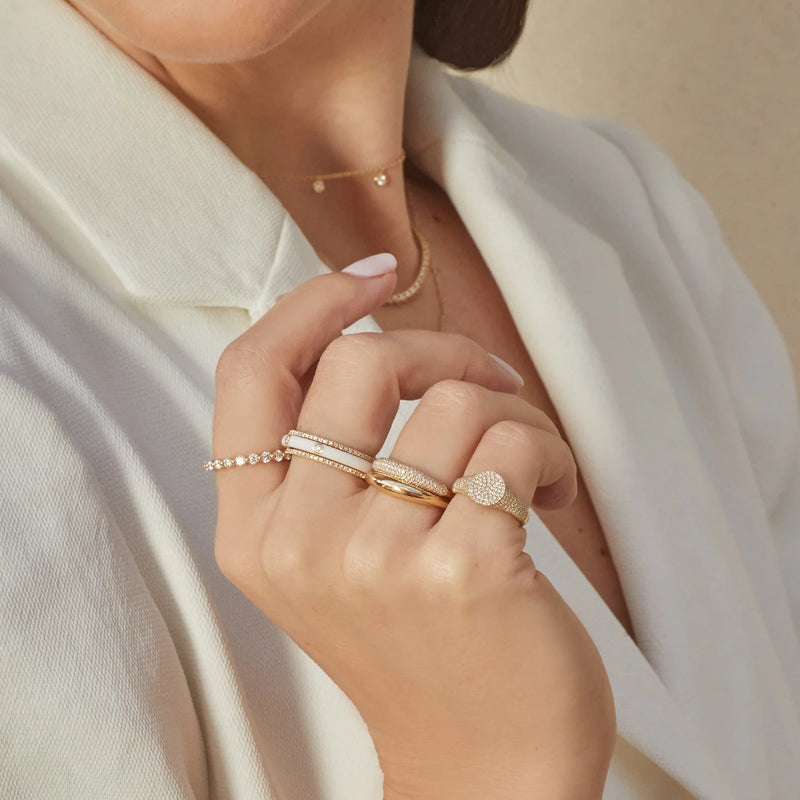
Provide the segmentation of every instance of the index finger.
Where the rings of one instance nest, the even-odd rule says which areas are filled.
[[[279,448],[281,436],[295,425],[303,397],[301,379],[315,363],[329,343],[346,328],[382,304],[394,290],[396,261],[390,253],[381,253],[356,262],[345,270],[312,278],[285,295],[244,333],[228,345],[219,360],[216,372],[216,399],[212,437],[214,457],[219,459]],[[243,497],[263,496],[266,482],[274,486],[282,476],[270,465],[270,471],[246,468],[237,477],[237,489]],[[250,494],[247,487],[251,485],[258,494]]]

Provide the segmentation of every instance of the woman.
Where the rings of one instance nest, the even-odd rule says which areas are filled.
[[[608,121],[568,119],[514,103],[448,72],[411,41],[415,10],[410,0],[216,3],[8,0],[0,6],[0,227],[5,536],[2,794],[15,797],[375,798],[427,797],[790,798],[800,793],[800,656],[786,591],[797,586],[800,427],[786,350],[767,312],[726,251],[709,209],[651,144]],[[417,8],[417,41],[466,67],[500,55],[517,33],[489,35],[490,5],[453,5],[462,30],[439,29],[430,6]],[[399,498],[363,464],[379,451],[436,479],[416,504],[407,500],[422,476],[401,471]],[[506,505],[482,507],[471,488],[486,470],[503,476]],[[198,465],[211,456],[220,505]]]

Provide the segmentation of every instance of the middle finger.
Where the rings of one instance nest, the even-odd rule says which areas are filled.
[[[376,453],[383,444],[396,414],[400,399],[417,399],[436,382],[450,379],[471,382],[499,392],[517,392],[520,387],[519,380],[494,360],[486,350],[462,335],[418,330],[405,330],[376,333],[343,335],[332,342],[321,356],[296,425],[299,430],[339,442],[370,454]],[[361,480],[339,470],[331,470],[326,484],[333,493],[340,494],[348,483],[351,492],[365,487]],[[297,480],[305,482],[320,465],[302,458],[294,458],[285,479],[290,486]]]

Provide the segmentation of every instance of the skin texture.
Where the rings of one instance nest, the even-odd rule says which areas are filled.
[[[305,650],[349,696],[368,724],[384,774],[386,799],[600,798],[615,739],[615,708],[601,658],[583,626],[524,551],[525,529],[511,516],[456,495],[445,510],[402,501],[367,486],[362,479],[296,456],[288,464],[216,473],[220,504],[215,552],[223,573]],[[423,464],[430,474],[449,485],[460,475],[496,468],[523,503],[551,509],[570,504],[576,496],[576,466],[553,421],[517,395],[521,384],[469,338],[425,330],[341,336],[339,331],[383,301],[396,285],[392,274],[364,279],[334,273],[310,280],[289,293],[224,351],[217,368],[214,453],[246,452],[252,441],[277,441],[290,427],[319,432],[367,452],[375,452],[387,435],[401,397],[421,400],[399,437],[391,457],[408,464]]]
[[[392,170],[390,184],[377,194],[371,179],[332,182],[322,207],[309,202],[309,186],[298,181],[273,179],[276,174],[304,174],[352,169],[389,162],[402,150],[403,107],[412,31],[413,3],[409,0],[280,0],[197,0],[190,2],[151,0],[77,0],[71,4],[130,57],[146,69],[187,106],[249,167],[269,185],[313,244],[331,262],[340,267],[375,252],[391,251],[399,261],[399,287],[412,283],[419,259],[410,227],[402,170]]]
[[[227,348],[218,365],[214,433],[214,454],[249,452],[253,441],[278,443],[284,431],[298,426],[374,453],[385,438],[401,397],[421,398],[420,407],[401,434],[394,457],[421,466],[448,484],[463,473],[491,468],[503,473],[514,492],[544,513],[566,507],[576,498],[576,469],[572,454],[551,417],[521,397],[519,383],[467,337],[433,332],[439,300],[430,281],[408,307],[380,308],[393,289],[410,285],[418,265],[405,192],[429,209],[445,203],[412,167],[392,172],[389,185],[377,192],[369,178],[332,183],[324,207],[309,201],[308,185],[274,176],[361,168],[391,160],[402,147],[403,102],[411,43],[412,0],[194,0],[90,0],[72,5],[106,36],[179,98],[277,195],[314,247],[339,267],[372,253],[390,251],[399,261],[396,273],[367,279],[334,273],[299,286]],[[508,515],[456,496],[444,512],[390,498],[351,476],[296,457],[290,462],[216,473],[220,501],[215,550],[221,570],[255,605],[285,630],[348,694],[368,724],[384,772],[386,799],[600,798],[616,735],[613,699],[599,654],[578,620],[523,551],[525,531]],[[364,314],[373,313],[386,333],[341,337],[341,330]],[[436,255],[440,272],[456,274],[459,264],[443,250]]]
[[[268,0],[146,0],[134,3],[129,0],[76,0],[70,3],[96,22],[137,48],[162,59],[203,63],[236,62],[254,58],[284,41],[317,14],[331,0]]]

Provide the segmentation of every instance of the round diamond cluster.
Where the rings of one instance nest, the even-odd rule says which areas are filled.
[[[204,470],[211,471],[229,468],[237,466],[252,465],[263,463],[268,463],[272,461],[279,462],[290,459],[290,455],[278,449],[272,452],[266,451],[259,453],[252,453],[247,456],[240,455],[232,458],[218,459],[207,460],[203,465]]]
[[[470,478],[469,489],[470,496],[478,503],[485,506],[491,506],[500,501],[504,495],[506,490],[505,484],[503,479],[498,473],[491,471],[486,471],[474,476]]]

